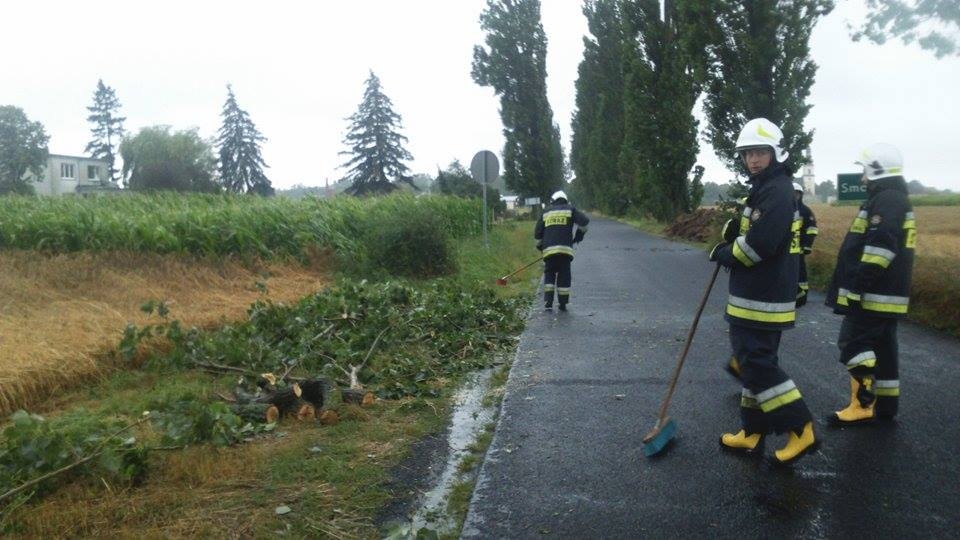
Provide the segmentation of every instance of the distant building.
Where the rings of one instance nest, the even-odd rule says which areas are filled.
[[[72,156],[56,154],[49,154],[45,168],[39,180],[31,184],[38,195],[57,196],[109,191],[116,191],[120,188],[107,177],[109,164],[104,160],[78,156]]]
[[[804,151],[807,162],[802,168],[802,174],[801,185],[803,186],[805,195],[812,197],[816,197],[816,180],[814,172],[814,167],[809,148]]]

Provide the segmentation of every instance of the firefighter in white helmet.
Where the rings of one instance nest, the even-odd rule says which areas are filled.
[[[729,291],[725,317],[728,322],[732,354],[738,363],[742,392],[740,411],[741,429],[735,433],[724,433],[719,440],[725,450],[755,455],[761,454],[765,437],[771,433],[787,433],[787,444],[774,452],[774,461],[781,464],[792,463],[818,446],[813,430],[812,417],[795,383],[779,366],[778,350],[782,331],[794,327],[799,266],[801,220],[795,202],[790,168],[784,163],[789,154],[782,148],[782,131],[768,119],[758,118],[745,123],[736,143],[736,149],[749,175],[749,192],[740,219],[727,221],[722,234],[723,240],[710,252],[710,259],[730,268]]]
[[[898,150],[889,144],[877,143],[862,151],[857,161],[863,168],[862,183],[866,184],[868,198],[861,206],[840,248],[832,281],[828,290],[826,304],[844,316],[839,335],[840,360],[850,376],[851,397],[847,407],[827,417],[832,425],[846,425],[871,422],[877,419],[889,419],[897,414],[899,393],[897,323],[907,315],[916,237],[916,223],[903,174],[903,160]]]
[[[802,220],[800,234],[800,241],[801,253],[799,259],[799,281],[797,290],[796,305],[799,308],[806,304],[809,287],[806,262],[806,257],[812,253],[812,246],[818,234],[818,229],[815,215],[812,211],[803,201],[804,188],[796,181],[793,185],[798,211]]]
[[[570,204],[566,194],[561,190],[552,194],[550,204],[544,209],[540,219],[536,225],[534,236],[538,241],[537,248],[542,251],[544,259],[544,272],[543,285],[545,309],[552,310],[555,293],[558,301],[560,311],[566,311],[570,296],[572,279],[571,265],[574,255],[573,245],[583,240],[587,230],[589,218]]]

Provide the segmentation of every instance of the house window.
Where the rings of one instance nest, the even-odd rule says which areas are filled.
[[[88,179],[94,180],[99,179],[100,167],[91,165],[87,167],[88,175]]]
[[[73,164],[61,163],[61,178],[67,179],[71,179],[75,178],[75,165]]]

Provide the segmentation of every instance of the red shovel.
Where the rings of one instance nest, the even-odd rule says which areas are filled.
[[[496,280],[497,285],[504,286],[507,284],[507,279],[512,276],[530,267],[539,262],[544,258],[541,256],[527,264],[524,265],[510,273],[501,277]]]

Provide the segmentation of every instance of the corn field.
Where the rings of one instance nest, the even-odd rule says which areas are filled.
[[[5,197],[0,205],[0,249],[40,250],[53,253],[126,251],[159,253],[274,258],[287,256],[302,257],[308,247],[317,246],[331,249],[341,255],[354,252],[367,223],[384,223],[392,215],[431,215],[442,223],[447,234],[456,239],[481,233],[480,201],[448,197],[413,197],[406,195],[364,199],[342,197],[326,200],[195,194],[155,193],[88,198],[72,197],[51,198]]]

